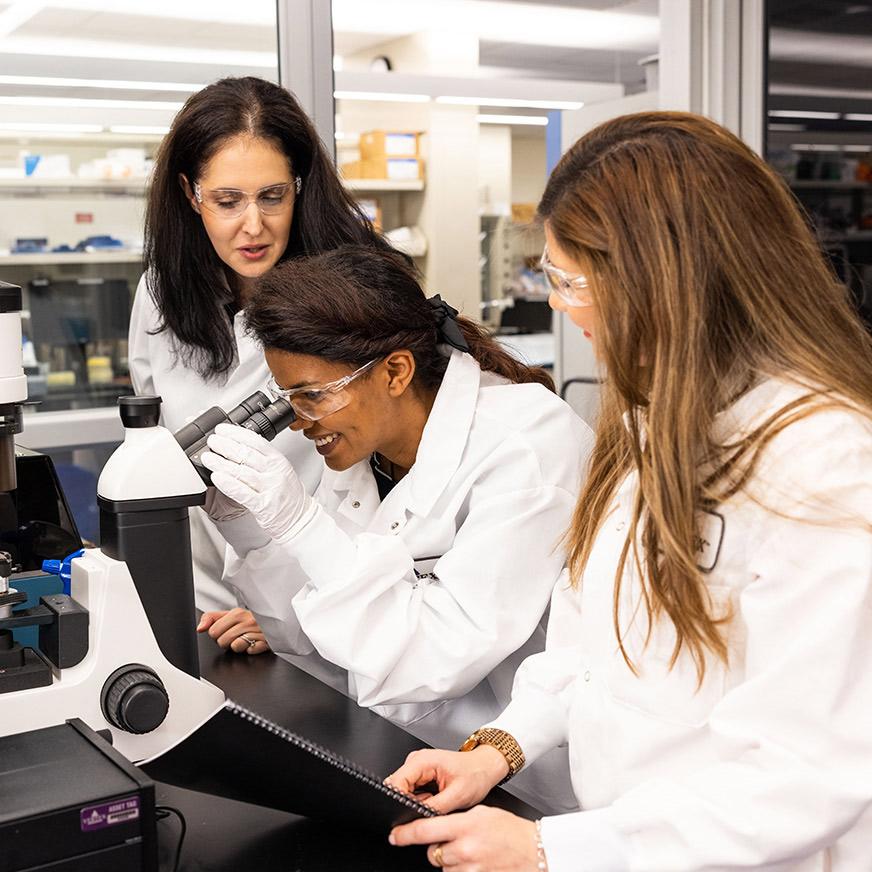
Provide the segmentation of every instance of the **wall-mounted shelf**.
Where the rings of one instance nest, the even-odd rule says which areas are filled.
[[[350,191],[371,192],[404,191],[422,191],[424,187],[424,181],[420,179],[399,180],[383,179],[343,179],[344,186]]]
[[[41,178],[0,178],[0,191],[75,191],[90,190],[97,191],[144,192],[147,184],[146,179],[110,180],[73,178],[67,179]],[[425,182],[421,179],[344,179],[343,183],[348,190],[374,192],[382,191],[423,191]]]
[[[19,266],[40,266],[70,264],[102,264],[106,263],[141,264],[142,260],[142,252],[108,250],[101,252],[37,253],[29,254],[16,254],[0,255],[0,266],[14,265]]]
[[[790,187],[797,190],[804,189],[821,189],[846,190],[854,190],[859,189],[872,191],[872,183],[857,181],[821,180],[801,179],[803,180],[794,180],[789,182]]]
[[[147,179],[137,179],[108,180],[100,179],[66,178],[0,178],[0,191],[32,191],[36,192],[45,191],[77,191],[88,190],[105,192],[110,191],[141,193],[145,191]]]

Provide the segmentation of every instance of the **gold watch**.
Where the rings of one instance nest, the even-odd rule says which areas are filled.
[[[462,752],[470,751],[481,745],[488,745],[492,746],[502,753],[508,765],[508,774],[498,783],[503,784],[513,777],[525,765],[525,756],[519,744],[511,734],[497,728],[485,727],[474,731],[464,742],[458,750]]]

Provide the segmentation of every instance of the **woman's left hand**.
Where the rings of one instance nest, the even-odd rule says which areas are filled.
[[[428,843],[427,857],[431,865],[458,872],[537,872],[538,866],[535,824],[503,810],[479,805],[469,811],[439,817],[419,819],[393,829],[390,835],[391,843],[400,846]]]
[[[209,636],[214,639],[219,646],[237,653],[243,653],[251,655],[266,653],[271,649],[252,612],[241,608],[235,608],[228,611],[219,611],[205,612],[196,628],[198,632],[208,632]]]
[[[208,439],[209,452],[202,455],[202,464],[213,472],[212,483],[221,492],[251,512],[260,526],[274,539],[281,541],[293,535],[295,525],[303,519],[312,502],[287,458],[260,435],[237,425],[220,424]]]

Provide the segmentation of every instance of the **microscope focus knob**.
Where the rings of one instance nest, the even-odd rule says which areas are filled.
[[[163,683],[153,670],[139,664],[129,664],[113,672],[104,684],[101,695],[101,707],[106,720],[121,730],[136,734],[147,733],[157,728],[165,720],[169,707],[169,698]]]

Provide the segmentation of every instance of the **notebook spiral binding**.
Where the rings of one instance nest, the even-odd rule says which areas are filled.
[[[411,795],[397,790],[387,785],[376,776],[349,760],[336,754],[321,746],[296,734],[228,699],[224,707],[233,714],[284,739],[295,746],[303,749],[332,766],[354,777],[425,817],[439,816],[439,812],[416,799]]]

